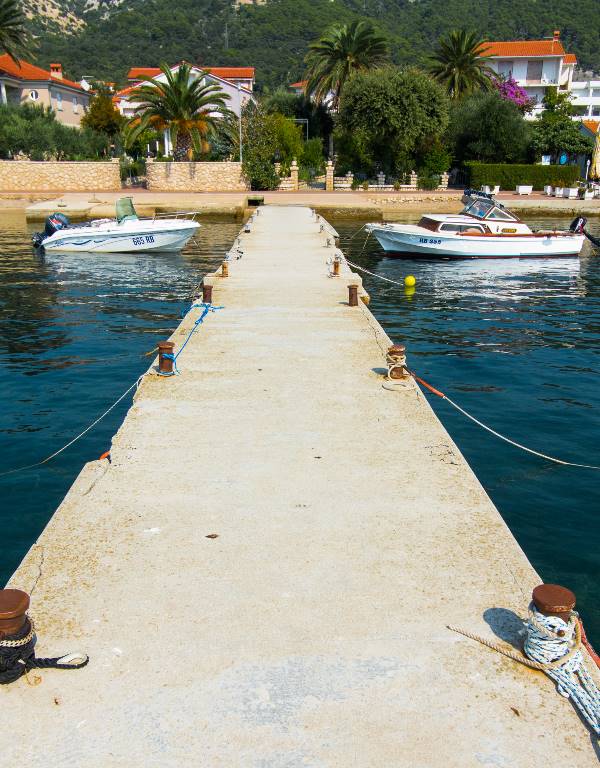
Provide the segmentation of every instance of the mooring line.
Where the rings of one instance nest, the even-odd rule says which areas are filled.
[[[133,389],[138,387],[141,380],[147,374],[144,373],[100,416],[95,420],[79,434],[62,447],[43,460],[25,466],[19,467],[6,471],[0,473],[0,477],[2,477],[34,468],[45,464],[63,452],[86,434],[111,412]]]
[[[564,466],[600,470],[600,466],[566,461],[537,451],[515,441],[498,432],[482,422],[468,412],[456,403],[444,393],[435,388],[415,373],[407,368],[407,370],[414,379],[432,393],[437,396],[446,401],[465,416],[479,426],[493,435],[511,445],[531,454],[547,460]]]

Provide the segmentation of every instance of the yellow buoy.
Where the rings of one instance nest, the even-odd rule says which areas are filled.
[[[405,277],[404,282],[405,287],[414,287],[416,284],[416,280],[414,276],[413,275],[409,275]]]

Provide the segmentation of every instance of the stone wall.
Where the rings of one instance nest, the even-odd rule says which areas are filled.
[[[158,191],[205,192],[234,191],[245,191],[249,188],[242,175],[241,163],[237,162],[160,162],[148,161],[147,166],[147,186],[149,190]]]
[[[106,162],[0,160],[0,192],[33,192],[96,191],[116,191],[121,189],[120,173],[118,160]]]

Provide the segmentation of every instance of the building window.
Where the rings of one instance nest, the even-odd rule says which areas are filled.
[[[513,65],[513,61],[503,60],[498,61],[498,74],[507,80],[512,78]]]
[[[29,99],[33,101],[37,101],[39,98],[39,94],[37,90],[31,90],[29,93]]]
[[[76,115],[79,111],[79,105],[78,98],[77,96],[73,96],[73,111]]]
[[[600,106],[594,106],[592,109],[592,116],[595,117],[600,117]]]
[[[595,98],[600,98],[600,89],[595,88],[593,89],[592,90],[592,97]]]
[[[527,63],[527,81],[534,81],[539,82],[542,80],[543,64],[543,60],[529,60]]]
[[[62,103],[62,94],[60,93],[56,93],[56,102],[57,110],[61,112],[63,108]]]

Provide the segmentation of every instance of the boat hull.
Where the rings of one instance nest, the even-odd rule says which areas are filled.
[[[149,227],[135,231],[107,231],[100,228],[88,227],[60,230],[42,243],[45,251],[66,252],[130,253],[143,252],[177,252],[183,248],[196,231],[199,226],[196,222],[178,222],[177,227],[170,229],[162,227]]]
[[[436,232],[424,234],[399,231],[384,227],[371,226],[370,230],[387,253],[406,258],[460,259],[499,258],[536,258],[577,257],[581,251],[585,239],[584,235],[576,233],[520,236],[444,236]]]

